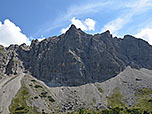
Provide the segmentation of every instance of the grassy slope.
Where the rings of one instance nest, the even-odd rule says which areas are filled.
[[[14,97],[10,106],[9,105],[10,114],[39,114],[41,113],[37,111],[36,107],[32,107],[34,108],[28,106],[26,102],[27,101],[29,97],[29,93],[27,88],[25,86],[23,82],[22,85],[22,86],[18,92],[15,98]]]
[[[135,107],[140,109],[142,111],[146,111],[150,113],[151,111],[152,113],[152,89],[144,88],[143,89],[137,90],[135,93],[135,94],[137,98],[138,102],[139,103],[135,104]]]
[[[137,96],[138,103],[133,106],[135,107],[127,107],[127,105],[122,101],[123,97],[124,96],[120,93],[119,89],[114,89],[113,93],[112,95],[107,97],[108,107],[111,107],[104,110],[100,110],[96,111],[87,109],[82,109],[77,112],[73,112],[70,114],[152,114],[152,90],[147,88],[143,88],[145,89],[138,90],[135,92],[136,98]]]
[[[88,109],[82,109],[76,112],[71,112],[71,114],[89,114],[87,113],[94,114],[150,114],[152,111],[152,90],[147,88],[142,89],[135,92],[135,96],[137,97],[138,103],[133,106],[135,107],[127,107],[127,106],[122,100],[124,96],[121,93],[118,88],[116,88],[111,95],[112,96],[107,96],[107,99],[108,107],[110,107],[104,110],[100,110],[96,111]],[[29,107],[26,102],[27,101],[29,97],[29,93],[27,88],[25,86],[23,82],[22,81],[22,86],[18,92],[16,96],[12,101],[11,105],[10,105],[9,109],[11,113],[9,114],[41,114],[41,113],[37,111],[36,107]]]
[[[126,105],[122,100],[124,96],[121,94],[118,88],[115,88],[112,95],[111,96],[107,96],[107,100],[108,106],[113,107],[111,108],[118,107],[125,107]]]

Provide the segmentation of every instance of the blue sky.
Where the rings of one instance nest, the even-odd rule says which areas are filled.
[[[7,46],[13,43],[20,44],[24,42],[30,44],[31,39],[37,39],[35,38],[41,39],[64,33],[72,23],[86,32],[91,34],[100,33],[106,31],[108,28],[114,36],[122,37],[126,34],[130,34],[144,39],[152,45],[152,0],[124,0],[126,1],[118,0],[60,0],[19,0],[0,0],[0,44]]]

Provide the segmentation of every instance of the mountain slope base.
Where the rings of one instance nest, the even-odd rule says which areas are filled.
[[[132,69],[131,67],[127,67],[125,70],[115,77],[101,83],[92,83],[80,86],[72,87],[68,87],[64,86],[60,87],[49,87],[42,82],[33,77],[28,74],[24,75],[25,76],[21,78],[22,80],[22,86],[16,95],[11,102],[12,102],[9,106],[10,112],[13,114],[14,111],[22,112],[26,113],[28,110],[27,114],[33,109],[33,111],[36,110],[40,113],[52,113],[75,112],[84,111],[82,112],[91,111],[95,110],[94,111],[98,112],[97,110],[111,111],[114,110],[120,111],[121,110],[123,112],[135,110],[142,112],[144,111],[148,112],[152,111],[151,109],[152,101],[151,103],[152,95],[152,84],[151,86],[152,78],[152,72],[151,70],[143,69],[138,70],[136,69]],[[13,80],[9,80],[11,81],[7,82],[8,85],[13,83]],[[4,110],[0,110],[3,114],[8,114]],[[16,102],[22,100],[23,102],[16,103]],[[5,91],[11,89],[7,87]],[[2,104],[0,109],[2,109]],[[106,109],[106,108],[110,108],[111,109]],[[86,110],[81,110],[81,109],[85,109]]]

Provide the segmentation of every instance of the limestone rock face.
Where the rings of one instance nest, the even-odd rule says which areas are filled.
[[[11,45],[7,48],[3,48],[5,47],[1,46],[0,57],[0,69],[1,73],[0,73],[1,75],[5,74],[9,75],[12,74],[16,75],[18,72],[23,71],[24,67],[22,66],[22,62],[21,62],[17,53],[17,49],[20,47],[17,45]]]
[[[113,38],[109,31],[99,34],[91,35],[87,34],[79,29],[78,29],[73,25],[71,25],[70,29],[64,34],[45,39],[40,42],[37,40],[33,40],[30,46],[23,44],[21,46],[13,45],[7,48],[3,47],[3,51],[0,54],[0,70],[6,74],[17,73],[21,70],[26,70],[30,72],[34,76],[39,79],[43,81],[50,86],[75,86],[82,85],[87,83],[102,82],[115,76],[125,69],[128,66],[130,66],[137,69],[142,68],[152,69],[152,46],[142,39],[138,39],[132,36],[128,35],[124,36],[124,38]]]

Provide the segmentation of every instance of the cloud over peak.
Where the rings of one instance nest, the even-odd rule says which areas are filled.
[[[6,19],[3,24],[0,20],[0,44],[5,46],[9,46],[11,44],[19,44],[19,45],[23,43],[30,44],[30,42],[28,38],[22,33],[21,34],[21,29],[8,19]]]
[[[78,28],[79,28],[84,31],[94,31],[95,30],[95,26],[96,22],[92,19],[88,18],[84,20],[86,21],[82,21],[78,19],[77,20],[74,16],[71,20],[71,24],[73,24]],[[70,24],[67,28],[63,28],[61,31],[61,33],[65,33],[70,27]]]
[[[142,29],[139,33],[134,36],[140,38],[141,38],[149,42],[149,44],[151,44],[152,46],[152,29],[150,28],[144,28],[146,29]]]
[[[121,29],[125,23],[124,19],[120,18],[117,18],[117,19],[110,22],[104,26],[101,30],[101,32],[103,32],[107,30],[110,30],[110,32],[116,35],[117,35],[117,31]]]

